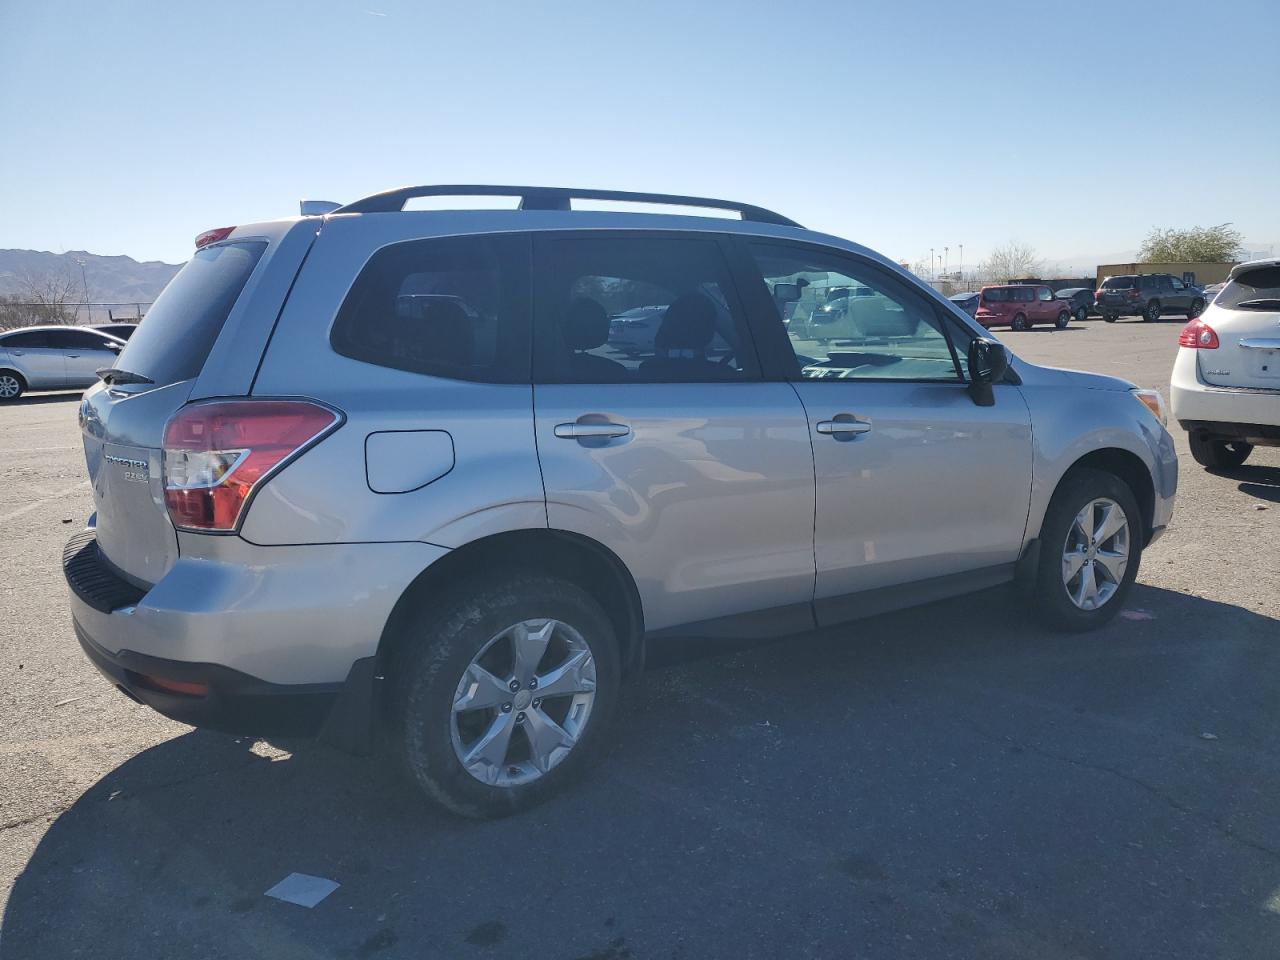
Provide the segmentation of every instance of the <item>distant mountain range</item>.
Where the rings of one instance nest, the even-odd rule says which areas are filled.
[[[155,261],[139,262],[128,256],[103,256],[81,251],[69,251],[64,253],[0,248],[0,295],[11,296],[28,293],[26,278],[38,279],[50,277],[68,278],[75,284],[71,300],[85,301],[83,287],[87,283],[89,301],[95,304],[115,303],[129,305],[140,303],[145,305],[153,300],[182,266]],[[95,318],[105,320],[106,307],[94,310]]]

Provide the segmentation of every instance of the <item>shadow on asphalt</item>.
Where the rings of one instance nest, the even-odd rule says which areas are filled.
[[[1280,468],[1269,466],[1245,464],[1239,467],[1227,470],[1215,471],[1220,475],[1238,481],[1238,489],[1245,494],[1274,503],[1280,503]]]
[[[611,756],[586,781],[538,810],[495,823],[464,822],[428,809],[388,766],[306,745],[275,761],[255,754],[250,741],[194,731],[144,751],[105,776],[51,823],[11,892],[0,935],[0,957],[537,957],[541,960],[808,956],[1183,957],[1268,955],[1280,941],[1280,915],[1266,905],[1280,890],[1280,824],[1277,820],[1280,635],[1275,621],[1244,609],[1141,586],[1130,596],[1129,615],[1090,635],[1053,635],[1035,627],[1001,589],[814,634],[749,646],[702,642],[657,652],[660,665],[627,693]],[[312,910],[268,899],[263,892],[293,871],[335,879],[342,886]]]

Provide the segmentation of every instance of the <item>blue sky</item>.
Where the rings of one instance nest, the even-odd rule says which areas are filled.
[[[80,250],[175,261],[188,257],[194,235],[208,227],[296,214],[299,197],[344,200],[405,183],[525,182],[722,196],[772,207],[812,227],[856,239],[898,259],[926,258],[929,248],[964,244],[966,263],[1012,237],[1025,240],[1052,259],[1133,249],[1151,227],[1234,222],[1251,242],[1280,243],[1280,53],[1280,4],[1273,0],[1201,2],[821,2],[467,2],[226,0],[217,3],[0,0],[0,112],[6,132],[0,158],[0,247]]]

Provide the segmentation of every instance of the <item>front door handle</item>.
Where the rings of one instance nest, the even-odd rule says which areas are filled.
[[[817,422],[815,429],[818,433],[831,436],[838,440],[853,440],[856,436],[869,433],[872,429],[872,423],[867,419],[859,418],[852,414],[843,413],[837,415],[831,420]]]
[[[570,422],[555,425],[553,432],[555,437],[565,439],[608,439],[625,437],[631,434],[630,426],[611,422],[595,423]]]

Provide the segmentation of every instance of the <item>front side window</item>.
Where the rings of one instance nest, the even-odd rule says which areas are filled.
[[[1185,289],[1184,285],[1181,280],[1175,277],[1170,277],[1169,280],[1174,290],[1183,290]]]
[[[548,237],[540,241],[536,259],[538,264],[536,380],[547,383],[708,382],[750,379],[757,375],[754,350],[730,285],[723,257],[715,240],[658,236],[628,237]]]
[[[963,379],[959,364],[941,324],[939,313],[927,299],[882,268],[844,256],[786,246],[752,243],[748,246],[784,325],[802,378],[937,381],[957,382]]]
[[[1039,288],[1039,299],[1042,301],[1050,301],[1054,299],[1052,291],[1048,287]]]
[[[492,382],[529,382],[529,323],[526,239],[509,236],[420,239],[390,245],[375,252],[354,282],[337,315],[331,336],[332,347],[340,354],[375,365],[448,378]]]

